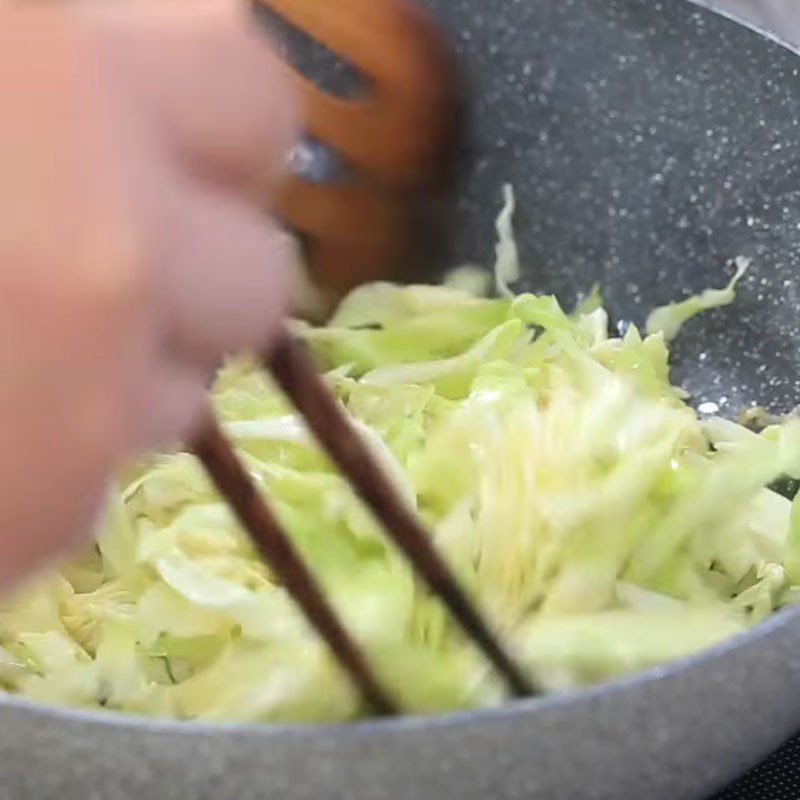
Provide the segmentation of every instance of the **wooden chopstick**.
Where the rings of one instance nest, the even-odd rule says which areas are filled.
[[[263,360],[278,384],[303,417],[314,435],[351,484],[354,489],[383,525],[386,532],[403,552],[430,588],[448,608],[464,631],[503,677],[514,696],[534,695],[534,687],[523,671],[496,638],[481,614],[463,591],[447,566],[432,546],[432,539],[416,513],[407,505],[323,382],[304,346],[285,331],[268,357]]]
[[[304,613],[307,619],[329,646],[333,654],[374,712],[380,715],[397,714],[398,706],[381,685],[359,647],[349,634],[278,521],[265,502],[214,418],[210,417],[193,445],[193,449],[220,492],[230,505],[262,556]]]
[[[497,670],[515,696],[526,696],[536,693],[532,684],[500,643],[432,545],[432,539],[413,509],[409,508],[323,382],[304,346],[285,331],[264,363],[303,418],[316,438],[385,528],[433,592],[443,601],[465,632]],[[399,707],[374,674],[370,664],[333,609],[319,585],[261,495],[213,416],[209,417],[202,432],[191,447],[264,558],[321,637],[368,704],[379,715],[397,714]]]

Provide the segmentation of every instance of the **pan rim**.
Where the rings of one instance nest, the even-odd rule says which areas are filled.
[[[186,739],[231,736],[269,741],[275,739],[317,739],[326,737],[363,739],[381,735],[405,735],[421,730],[449,730],[501,721],[512,721],[591,702],[600,698],[619,695],[671,677],[708,668],[735,652],[762,644],[765,640],[780,636],[784,629],[794,624],[800,625],[800,605],[780,609],[752,628],[702,650],[644,670],[640,670],[609,680],[561,693],[509,701],[498,706],[451,712],[435,716],[414,715],[333,723],[287,723],[184,720],[167,719],[110,710],[79,709],[49,704],[10,694],[0,698],[0,711],[18,711],[46,722],[67,722],[93,729],[109,728],[137,733],[176,736]]]

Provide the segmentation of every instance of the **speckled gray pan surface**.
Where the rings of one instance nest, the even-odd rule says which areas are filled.
[[[731,412],[740,404],[759,399],[784,410],[798,397],[798,266],[800,235],[798,116],[800,109],[800,60],[776,43],[681,0],[427,0],[444,23],[455,33],[475,94],[471,167],[466,174],[451,257],[488,262],[501,182],[514,181],[519,200],[518,224],[528,287],[558,290],[567,299],[600,280],[617,315],[640,320],[647,306],[726,280],[726,262],[741,253],[754,259],[736,305],[691,323],[680,349],[679,373],[698,400],[714,400]],[[121,800],[205,798],[216,800],[580,800],[701,800],[762,758],[800,725],[800,610],[779,615],[751,634],[693,659],[583,693],[433,722],[412,720],[346,727],[254,728],[203,728],[37,709],[17,702],[0,703],[0,797],[48,800]]]
[[[472,0],[428,0],[456,32],[477,100],[473,108],[472,161],[457,219],[453,258],[490,260],[492,212],[497,210],[501,182],[513,182],[520,202],[517,224],[529,287],[556,291],[566,302],[597,280],[617,315],[640,321],[649,307],[726,280],[726,262],[740,254],[755,260],[735,309],[694,321],[679,344],[678,374],[699,400],[712,400],[729,409],[758,399],[779,407],[795,405],[800,362],[796,345],[800,288],[794,276],[800,239],[799,80],[796,56],[736,25],[681,2],[593,2],[589,0],[476,2]]]

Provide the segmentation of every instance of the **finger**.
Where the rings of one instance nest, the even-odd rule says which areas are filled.
[[[199,172],[230,181],[240,181],[261,189],[270,184],[283,167],[284,157],[295,137],[296,113],[289,79],[264,30],[253,20],[246,3],[227,0],[206,0],[191,2],[182,1],[149,6],[110,4],[98,14],[107,42],[106,55],[125,78],[177,154]]]
[[[163,243],[159,258],[163,277],[171,344],[178,356],[203,366],[216,366],[224,356],[243,350],[261,349],[267,346],[278,329],[287,307],[289,249],[286,238],[265,215],[254,207],[225,193],[202,187],[187,187],[177,202],[170,203],[171,219],[165,221]]]
[[[156,366],[156,373],[148,385],[145,405],[139,427],[139,436],[133,447],[145,450],[172,446],[179,442],[187,442],[207,411],[207,392],[210,378],[209,371],[193,365],[189,365],[169,355]]]

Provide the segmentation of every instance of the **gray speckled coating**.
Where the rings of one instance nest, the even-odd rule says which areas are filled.
[[[684,2],[565,0],[546,2],[511,0],[488,4],[467,0],[427,0],[458,35],[477,100],[473,108],[473,158],[457,220],[454,258],[490,258],[492,212],[496,211],[502,182],[512,181],[518,193],[517,229],[530,287],[555,291],[567,301],[599,280],[615,314],[639,321],[651,306],[725,281],[726,261],[742,253],[755,261],[734,309],[695,320],[678,343],[678,374],[699,400],[713,400],[731,409],[762,398],[779,409],[796,404],[800,360],[797,347],[799,287],[795,277],[800,232],[799,65],[796,55],[740,26]]]
[[[427,0],[457,34],[475,91],[473,160],[460,207],[454,257],[487,260],[501,181],[513,180],[521,202],[518,223],[529,286],[571,294],[599,279],[620,316],[639,318],[648,306],[721,281],[727,260],[739,254],[753,255],[754,265],[735,306],[691,323],[682,347],[681,373],[699,400],[727,398],[727,408],[758,398],[787,409],[797,398],[800,213],[799,156],[800,60],[776,43],[681,0]],[[680,800],[704,797],[764,756],[800,724],[800,609],[779,615],[752,633],[693,659],[591,691],[433,722],[412,720],[342,727],[202,727],[49,711],[14,701],[0,702],[0,797],[72,800],[204,799],[213,800],[579,800]]]

